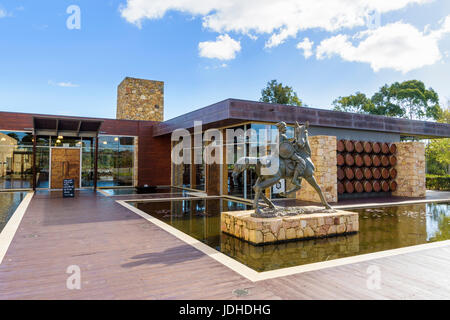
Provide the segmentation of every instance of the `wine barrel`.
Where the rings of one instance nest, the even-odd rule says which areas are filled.
[[[339,166],[343,166],[345,163],[345,159],[343,155],[342,154],[338,154],[337,157],[337,165]]]
[[[378,192],[382,191],[381,190],[381,186],[379,182],[379,181],[374,180],[373,182],[372,180],[372,183],[373,191]]]
[[[372,144],[372,148],[373,152],[377,154],[381,152],[381,147],[380,143],[376,142],[373,142]]]
[[[363,166],[364,162],[363,157],[359,154],[355,154],[354,157],[354,161],[356,165],[356,166],[360,167]]]
[[[353,141],[349,140],[345,140],[344,145],[345,143],[345,150],[348,152],[353,152],[354,150],[354,145]]]
[[[381,158],[381,163],[383,167],[386,167],[390,165],[390,162],[388,156],[384,155]]]
[[[354,148],[357,153],[362,153],[364,150],[363,143],[360,141],[356,141],[354,144]]]
[[[343,140],[338,140],[337,145],[337,151],[340,152],[344,152],[345,150],[345,145]]]
[[[366,141],[366,142],[363,143],[364,152],[369,153],[373,152],[372,151],[372,145],[371,143]]]
[[[352,154],[347,153],[345,156],[345,164],[348,166],[353,166],[354,164],[354,158]]]
[[[337,171],[337,176],[338,180],[342,181],[345,177],[345,173],[343,169],[342,168],[338,168]]]
[[[348,167],[346,167],[345,170],[345,174],[348,180],[350,180],[354,179],[354,172],[352,168]]]
[[[337,187],[339,195],[340,194],[341,194],[345,193],[345,187],[343,183],[342,182],[338,182]]]
[[[364,191],[363,185],[360,181],[356,181],[355,183],[354,181],[354,188],[358,194],[359,193],[360,193]]]
[[[372,166],[372,160],[370,156],[371,155],[365,154],[363,157],[364,164],[367,168],[368,167]]]
[[[347,180],[344,184],[346,192],[349,193],[353,193],[354,191],[354,187],[352,182],[348,181]]]
[[[389,149],[389,145],[386,143],[382,143],[381,146],[381,152],[384,154],[389,154],[390,150]]]
[[[395,155],[391,155],[390,157],[389,155],[389,162],[391,166],[395,166],[397,163],[397,159]]]
[[[371,168],[372,172],[373,179],[376,179],[377,180],[381,178],[381,173],[380,169],[376,168]]]
[[[368,181],[364,181],[363,183],[364,191],[369,193],[373,191],[372,183]]]
[[[382,168],[381,171],[381,175],[384,180],[385,178],[385,180],[390,178],[390,174],[388,169],[386,168]]]
[[[394,168],[392,168],[389,170],[390,176],[391,179],[395,179],[397,176],[397,170]]]
[[[362,180],[364,177],[363,170],[360,168],[355,168],[354,171],[354,177],[358,180]]]
[[[397,190],[397,185],[396,181],[393,180],[389,182],[389,186],[391,191],[393,192]]]
[[[365,179],[368,180],[372,179],[373,175],[371,169],[369,168],[364,168],[363,172],[364,174]]]
[[[389,145],[389,149],[391,154],[395,154],[397,150],[397,145],[394,143],[393,143]]]
[[[372,165],[376,167],[379,167],[381,164],[381,160],[379,156],[377,155],[372,155],[371,160],[372,158]]]
[[[383,191],[384,192],[388,192],[390,188],[389,185],[390,184],[386,181],[385,180],[381,181],[381,187]]]

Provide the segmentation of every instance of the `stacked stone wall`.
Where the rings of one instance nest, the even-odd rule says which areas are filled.
[[[164,121],[164,83],[165,82],[132,78],[126,77],[118,87],[117,113],[116,118],[123,120]]]
[[[311,153],[311,159],[315,166],[315,177],[324,194],[327,201],[330,202],[338,202],[337,187],[337,168],[336,164],[337,160],[336,151],[336,136],[313,136],[309,138]],[[320,198],[316,191],[310,186],[308,182],[303,181],[301,190],[297,192],[297,199],[305,201],[320,202]]]
[[[424,197],[426,194],[426,184],[425,161],[425,145],[421,142],[403,142],[397,144],[397,162],[396,166],[397,174],[397,190],[393,194],[394,196],[407,197]]]

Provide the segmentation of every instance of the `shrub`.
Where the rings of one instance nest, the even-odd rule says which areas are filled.
[[[430,190],[449,191],[450,191],[450,175],[443,176],[431,175],[427,175],[426,180],[426,188]]]

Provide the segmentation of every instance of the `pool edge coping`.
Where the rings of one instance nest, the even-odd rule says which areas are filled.
[[[365,262],[373,260],[426,250],[450,246],[450,240],[441,241],[404,247],[348,257],[319,262],[267,271],[259,272],[228,256],[218,251],[198,240],[160,220],[127,203],[133,201],[121,200],[114,200],[119,204],[172,235],[196,249],[249,280],[255,282],[293,275],[351,264]]]
[[[25,213],[34,195],[34,192],[28,192],[24,198],[16,209],[8,222],[0,233],[0,266],[2,263],[4,258],[15,235]]]

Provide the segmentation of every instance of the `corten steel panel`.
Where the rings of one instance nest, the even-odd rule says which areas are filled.
[[[171,167],[171,143],[170,136],[158,137],[153,137],[153,124],[146,121],[139,121],[138,132],[138,186],[149,185],[170,185]]]
[[[177,129],[188,129],[193,127],[195,121],[199,120],[206,124],[210,124],[222,121],[225,121],[230,118],[229,113],[229,102],[230,101],[226,100],[188,113],[183,115],[164,122],[158,124],[155,128],[154,135],[158,136],[170,133]]]
[[[178,128],[185,128],[190,129],[193,125],[194,121],[202,121],[205,128],[215,127],[218,128],[225,123],[228,125],[251,121],[268,122],[273,122],[284,121],[288,123],[293,123],[296,121],[303,123],[309,121],[311,126],[384,132],[427,137],[450,137],[450,125],[431,122],[404,119],[392,118],[382,116],[348,113],[329,110],[299,107],[265,103],[233,99],[229,99],[218,103],[158,124],[154,132],[155,136],[169,134],[174,130]]]

